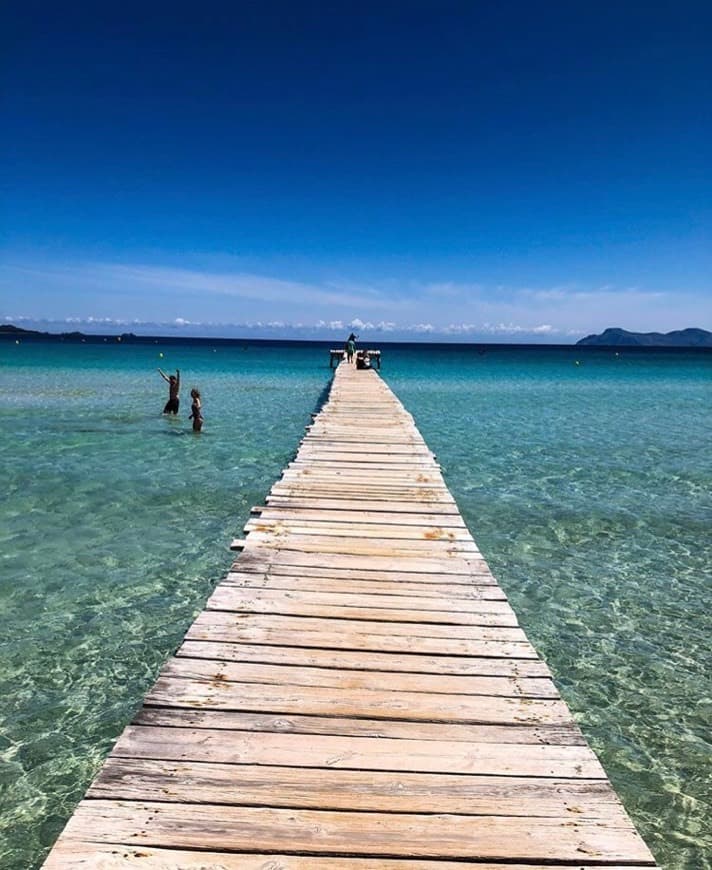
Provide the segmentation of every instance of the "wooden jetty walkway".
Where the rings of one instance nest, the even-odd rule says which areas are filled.
[[[240,555],[145,698],[142,709],[121,736],[46,861],[45,868],[154,868],[277,870],[534,870],[538,868],[650,868],[654,863],[552,681],[469,534],[432,455],[407,412],[376,373],[340,363],[328,402],[312,423],[298,453],[247,526]]]

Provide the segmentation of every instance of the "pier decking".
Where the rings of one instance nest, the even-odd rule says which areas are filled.
[[[161,673],[132,724],[126,728],[47,859],[46,869],[121,867],[272,870],[465,870],[533,870],[537,868],[639,868],[656,866],[592,753],[468,532],[434,459],[409,415],[377,374],[343,363],[337,368],[329,401],[313,422],[295,458],[246,527],[247,537],[234,545],[243,551]]]

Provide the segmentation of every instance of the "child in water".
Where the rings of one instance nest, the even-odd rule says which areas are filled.
[[[169,376],[158,367],[158,370],[162,377],[169,385],[169,398],[163,409],[163,414],[171,413],[177,416],[179,409],[180,370],[176,369],[176,374]]]
[[[191,391],[192,406],[191,404],[191,414],[189,418],[193,420],[193,432],[199,432],[202,430],[203,420],[200,391],[194,388]]]

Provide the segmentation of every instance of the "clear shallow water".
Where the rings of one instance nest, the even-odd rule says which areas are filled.
[[[658,861],[664,868],[703,868],[712,866],[710,715],[712,711],[710,591],[712,587],[712,360],[711,356],[590,352],[572,349],[568,351],[446,353],[427,369],[404,353],[389,361],[385,377],[418,421],[422,433],[440,459],[448,483],[477,542],[511,600],[530,639],[551,666],[561,690]]]
[[[289,459],[330,378],[324,348],[73,345],[0,343],[0,452],[6,497],[0,507],[0,741],[0,867],[37,867],[111,745],[231,560],[227,547]],[[526,350],[478,351],[456,348],[384,349],[384,376],[410,410],[437,457],[466,520],[531,638],[556,674],[558,684],[663,868],[709,868],[710,685],[710,581],[712,558],[712,360],[709,355]],[[181,419],[164,419],[160,414],[167,392],[154,367],[183,369]],[[203,391],[206,424],[199,438],[190,433],[188,394],[194,383]]]

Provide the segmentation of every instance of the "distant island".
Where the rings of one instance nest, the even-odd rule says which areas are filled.
[[[17,339],[25,337],[39,339],[50,339],[59,338],[63,340],[84,341],[88,339],[96,341],[100,339],[105,340],[108,336],[88,334],[77,331],[54,333],[29,329],[25,329],[11,324],[0,324],[0,337],[12,336]],[[114,336],[117,340],[132,339],[139,338],[133,333],[123,333],[118,336]]]
[[[243,338],[206,337],[158,335],[137,335],[133,333],[109,334],[84,333],[79,331],[54,333],[19,327],[12,324],[0,324],[0,340],[14,339],[17,345],[21,339],[37,342],[65,341],[70,342],[97,343],[110,341],[123,342],[130,344],[158,344],[179,342],[231,345],[244,342]],[[646,348],[685,348],[712,349],[712,332],[699,328],[690,328],[663,333],[654,332],[648,333],[631,332],[620,328],[607,328],[600,334],[589,335],[576,342],[576,346]],[[262,338],[251,340],[258,343],[301,344],[303,340]],[[519,343],[515,344],[496,343],[492,345],[488,342],[477,341],[471,343],[480,346],[514,347],[525,346]],[[530,347],[566,348],[574,346],[570,344],[538,343]],[[328,339],[311,339],[319,343],[326,344]]]
[[[672,331],[664,334],[655,332],[647,333],[637,333],[618,328],[609,328],[599,335],[592,334],[578,341],[576,345],[597,346],[676,347],[712,347],[712,332],[698,328],[690,328]]]
[[[11,324],[2,324],[0,327],[0,335],[46,335],[49,333],[44,333],[34,330],[29,330],[18,327]]]

